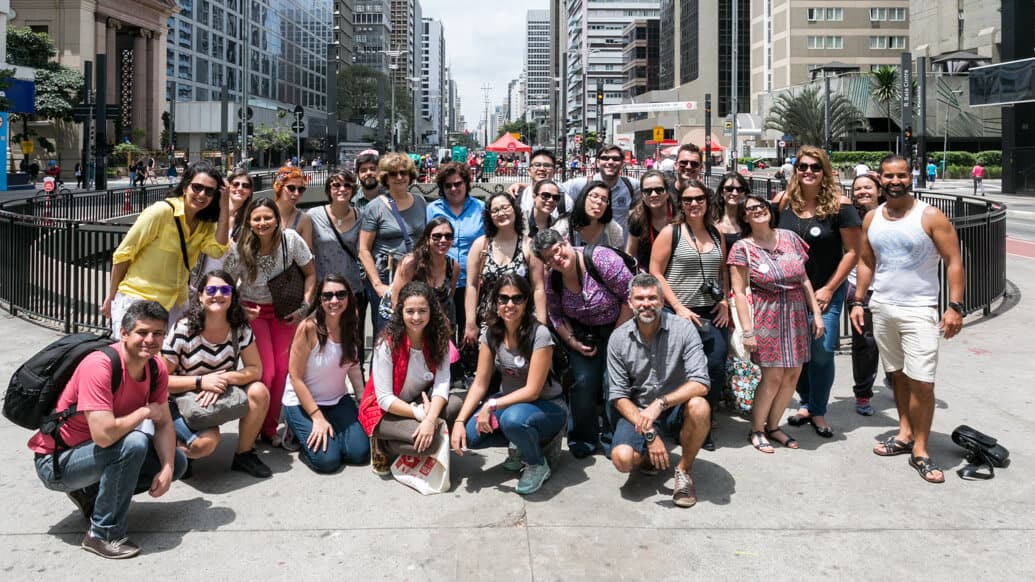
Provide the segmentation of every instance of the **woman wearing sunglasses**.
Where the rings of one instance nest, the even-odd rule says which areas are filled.
[[[244,216],[245,210],[253,195],[252,181],[248,171],[242,168],[237,168],[225,179],[226,189],[229,199],[229,239],[231,243],[239,238],[241,229],[246,226],[247,220]],[[212,257],[206,254],[200,254],[191,276],[192,287],[191,291],[196,292],[196,278],[205,273],[223,268],[223,257]]]
[[[659,281],[666,304],[676,315],[693,323],[698,329],[707,358],[710,383],[708,400],[712,410],[716,409],[726,381],[727,338],[725,330],[729,323],[727,270],[724,265],[727,247],[723,236],[715,226],[718,214],[713,193],[705,184],[694,178],[690,178],[683,183],[685,187],[679,198],[681,210],[674,224],[665,228],[659,233],[651,254],[650,271]],[[710,433],[702,446],[707,450],[714,450],[714,444]]]
[[[314,301],[316,280],[313,257],[309,248],[296,231],[282,229],[277,204],[269,198],[251,200],[246,211],[248,226],[227,254],[224,265],[227,272],[235,278],[246,315],[250,321],[262,362],[262,378],[271,393],[270,406],[261,430],[261,439],[277,445],[281,444],[276,434],[285,382],[288,372],[289,352],[296,325],[305,317]],[[282,320],[276,317],[269,282],[294,264],[298,265],[304,275],[304,300],[299,308]]]
[[[370,452],[368,439],[358,421],[357,399],[362,394],[363,382],[359,362],[362,354],[355,296],[345,277],[333,272],[322,278],[317,295],[317,308],[297,327],[291,347],[289,374],[282,401],[285,421],[299,441],[301,459],[317,473],[332,473],[345,464],[362,464],[367,462]],[[349,394],[350,385],[355,396]]]
[[[173,395],[194,391],[198,402],[208,406],[229,388],[240,387],[248,395],[248,412],[238,423],[238,441],[230,470],[245,472],[260,479],[270,477],[272,473],[255,452],[254,444],[269,406],[269,391],[260,378],[262,365],[252,332],[242,308],[232,276],[221,270],[214,270],[202,277],[199,289],[187,313],[166,336],[162,354],[169,372],[169,393]],[[169,400],[178,446],[190,460],[212,455],[220,441],[220,429],[216,427],[198,431],[191,429],[182,418],[174,400]]]
[[[416,243],[412,254],[403,258],[392,284],[393,308],[399,307],[394,299],[405,285],[414,280],[424,282],[432,289],[449,321],[452,329],[456,324],[456,314],[453,299],[460,270],[457,262],[447,255],[453,243],[454,232],[451,222],[444,217],[440,216],[429,221]]]
[[[774,200],[778,213],[778,226],[796,233],[808,245],[809,251],[805,268],[824,318],[825,334],[813,342],[810,359],[805,365],[798,381],[797,390],[801,404],[797,413],[787,419],[790,425],[799,426],[809,423],[820,437],[831,438],[834,432],[825,418],[835,371],[834,354],[838,343],[840,318],[846,295],[846,278],[856,262],[857,250],[861,240],[861,218],[835,178],[827,155],[822,149],[812,146],[803,146],[798,151],[794,172],[783,196],[778,195]]]
[[[274,197],[281,217],[281,229],[286,230],[292,230],[298,233],[309,248],[313,249],[313,230],[310,217],[296,205],[307,189],[307,179],[300,169],[294,166],[283,166],[276,172],[273,184]]]
[[[729,172],[722,177],[716,189],[716,201],[719,206],[719,215],[715,226],[724,236],[728,249],[743,236],[738,218],[738,209],[739,203],[743,197],[751,193],[750,185],[747,179],[739,173]]]
[[[355,304],[360,322],[365,321],[367,301],[363,288],[363,271],[358,259],[358,241],[360,229],[359,211],[350,203],[357,190],[355,176],[349,170],[330,170],[324,189],[329,204],[312,208],[308,212],[313,228],[313,248],[316,264],[316,278],[321,281],[327,274],[336,273],[343,275],[356,295],[349,301]]]
[[[761,368],[761,381],[754,394],[749,441],[761,453],[774,453],[771,439],[788,448],[797,449],[799,444],[779,427],[781,417],[792,395],[804,362],[808,361],[813,338],[823,337],[824,320],[804,268],[810,247],[797,235],[787,230],[774,228],[775,220],[768,201],[762,195],[750,194],[741,200],[738,216],[745,236],[730,248],[728,261],[744,348],[752,354],[752,361]],[[751,310],[738,307],[751,305]]]
[[[560,452],[563,429],[567,416],[561,385],[550,371],[554,346],[549,329],[536,321],[530,305],[532,288],[525,278],[511,273],[503,275],[489,297],[496,309],[489,313],[480,341],[477,374],[451,430],[451,444],[454,451],[461,456],[466,448],[477,449],[493,446],[508,445],[508,457],[502,466],[508,471],[523,471],[515,491],[523,496],[537,491],[549,476]],[[495,370],[500,370],[502,378],[499,391],[487,398],[490,380]]]
[[[380,159],[378,167],[378,180],[388,191],[387,195],[379,196],[364,207],[360,220],[359,255],[366,277],[365,288],[371,309],[371,317],[375,335],[379,334],[386,322],[375,307],[380,303],[382,297],[390,291],[395,272],[402,257],[412,252],[414,243],[425,228],[427,204],[421,196],[411,194],[408,189],[418,177],[417,169],[412,160],[405,154],[397,152],[387,154]]]
[[[101,315],[111,318],[114,337],[119,337],[123,314],[130,305],[141,300],[152,300],[161,304],[170,314],[170,327],[181,317],[188,300],[188,283],[190,271],[197,262],[200,253],[219,258],[226,252],[228,243],[229,201],[222,176],[216,169],[206,163],[196,163],[188,167],[180,181],[173,189],[169,198],[152,204],[140,214],[113,254],[109,290],[100,308]]]
[[[634,203],[629,215],[629,235],[626,247],[626,253],[637,258],[638,264],[643,269],[649,269],[651,254],[654,242],[662,230],[672,223],[677,213],[671,190],[664,174],[656,170],[647,170],[640,179],[639,200]]]

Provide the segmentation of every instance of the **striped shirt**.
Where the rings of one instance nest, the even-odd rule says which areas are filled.
[[[707,307],[714,305],[715,301],[711,296],[701,293],[701,288],[706,279],[719,280],[719,270],[722,265],[720,241],[714,231],[711,237],[713,245],[712,249],[701,254],[687,232],[689,228],[683,229],[681,225],[672,225],[681,229],[677,246],[665,272],[666,279],[680,303],[686,308]]]
[[[224,341],[214,344],[208,341],[200,334],[193,336],[188,333],[187,319],[181,319],[174,327],[173,333],[167,335],[161,354],[168,360],[176,363],[175,369],[169,371],[173,375],[184,376],[208,374],[214,372],[232,371],[238,368],[234,353],[233,343],[229,333]],[[244,325],[237,329],[238,337],[238,354],[254,341],[250,326]]]

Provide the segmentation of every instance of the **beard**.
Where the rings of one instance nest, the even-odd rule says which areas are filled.
[[[660,316],[660,309],[652,307],[642,307],[635,310],[635,314],[638,321],[646,324],[650,324],[656,321]]]
[[[360,183],[363,188],[369,190],[375,189],[378,185],[378,181],[376,175],[365,179],[360,179]]]
[[[910,185],[904,183],[896,186],[890,184],[883,187],[886,197],[894,199],[901,198],[910,194],[911,189]]]

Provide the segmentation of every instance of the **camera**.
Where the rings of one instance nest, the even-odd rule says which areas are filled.
[[[713,278],[709,278],[703,282],[700,288],[701,293],[717,302],[724,299],[724,294],[721,286],[717,280]]]

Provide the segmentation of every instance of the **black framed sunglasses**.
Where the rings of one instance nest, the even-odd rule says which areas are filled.
[[[737,192],[742,193],[747,193],[748,189],[744,187],[737,185],[727,185],[723,187],[723,191],[727,193]]]
[[[641,188],[641,193],[646,196],[665,194],[667,192],[667,188],[664,186],[658,186],[656,187],[649,187]]]
[[[196,194],[203,194],[211,198],[217,194],[218,190],[217,188],[204,185],[204,184],[194,182],[190,183],[191,190]]]
[[[539,197],[545,201],[550,201],[559,202],[561,198],[561,194],[555,194],[548,192],[540,192]]]
[[[702,165],[700,161],[692,160],[682,160],[677,162],[678,166],[684,167],[688,165],[693,168],[698,168]]]
[[[497,298],[498,305],[505,305],[509,303],[513,303],[515,305],[522,305],[526,302],[527,298],[524,294],[515,294],[513,295],[499,294]]]
[[[236,180],[231,182],[231,186],[235,188],[242,189],[252,189],[252,183],[249,181],[240,180]]]
[[[290,192],[294,193],[297,192],[301,194],[307,190],[307,186],[299,185],[288,184],[283,187]]]
[[[707,195],[701,194],[703,195],[682,197],[681,202],[685,205],[690,205],[694,203],[703,203],[707,201]]]
[[[431,239],[436,242],[444,240],[451,241],[455,238],[453,233],[431,233],[430,236]]]
[[[801,172],[805,172],[810,170],[814,173],[820,173],[823,169],[823,165],[820,163],[801,163],[796,166],[797,171]]]
[[[321,292],[320,295],[320,299],[323,301],[331,301],[332,299],[345,300],[348,296],[348,291],[344,290],[332,291],[334,292],[329,291]]]

